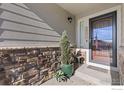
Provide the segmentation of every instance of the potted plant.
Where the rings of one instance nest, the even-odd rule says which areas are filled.
[[[58,70],[55,74],[56,80],[59,82],[63,81],[67,81],[67,78],[62,70]]]
[[[62,34],[62,36],[60,40],[61,56],[61,69],[67,77],[71,77],[73,73],[73,67],[70,61],[71,54],[70,51],[70,43],[68,39],[67,33],[65,30]]]

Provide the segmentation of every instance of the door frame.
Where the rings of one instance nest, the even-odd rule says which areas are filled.
[[[119,70],[119,66],[118,61],[119,57],[118,53],[119,55],[119,47],[122,45],[121,40],[121,7],[122,7],[121,5],[117,5],[117,6],[107,9],[101,11],[87,16],[78,18],[77,21],[77,28],[76,37],[77,47],[78,51],[79,49],[86,52],[86,63],[87,65],[91,65],[102,68],[109,70],[119,71],[117,70]],[[88,30],[89,26],[89,19],[94,17],[98,16],[112,12],[114,11],[117,11],[117,67],[112,67],[99,64],[96,64],[89,61],[89,52],[90,54],[89,46],[89,38],[85,38],[85,35],[84,37],[83,37],[81,45],[80,43],[79,42],[81,37],[79,36],[81,36],[80,33],[80,22],[83,22],[84,24],[84,26],[82,32],[82,33],[86,34],[84,33],[89,33],[89,29]],[[89,37],[88,34],[86,37]],[[81,49],[80,47],[81,46]]]
[[[109,65],[112,66],[117,67],[117,11],[114,11],[112,12],[98,16],[94,17],[89,19],[89,49],[91,50],[89,55],[91,56],[89,56],[90,58],[89,57],[90,62],[93,62],[92,57],[92,40],[93,30],[92,32],[93,29],[92,22],[98,20],[103,19],[108,17],[112,17],[112,64]],[[101,63],[94,62],[94,63],[99,64]],[[103,63],[102,65],[104,65]]]

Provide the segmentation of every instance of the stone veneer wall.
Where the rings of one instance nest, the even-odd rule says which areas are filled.
[[[119,68],[120,80],[120,84],[123,85],[124,85],[124,48],[122,47],[120,47],[119,54],[119,62],[118,60],[119,64],[118,63],[119,67],[118,65]]]
[[[60,59],[59,61],[60,55],[60,49],[57,47],[52,48],[48,47],[50,48],[30,48],[12,49],[4,49],[0,50],[0,85],[37,85],[41,84],[51,78],[52,78],[56,70],[59,69],[60,65]]]

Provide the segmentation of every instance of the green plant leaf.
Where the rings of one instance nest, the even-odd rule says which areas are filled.
[[[68,36],[66,31],[65,30],[62,34],[62,36],[60,40],[61,56],[61,60],[62,64],[70,64],[70,43],[68,39]]]

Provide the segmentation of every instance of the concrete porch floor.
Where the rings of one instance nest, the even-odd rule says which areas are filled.
[[[95,85],[91,83],[83,80],[79,78],[74,75],[74,76],[71,77],[69,81],[68,79],[67,82],[59,82],[54,78],[51,79],[43,83],[42,85]]]
[[[89,68],[87,64],[85,64],[81,66],[76,70],[74,75],[66,82],[57,82],[55,78],[53,78],[43,83],[42,85],[119,85],[119,79],[118,72],[106,70],[105,71],[101,68],[96,67],[90,68]]]

